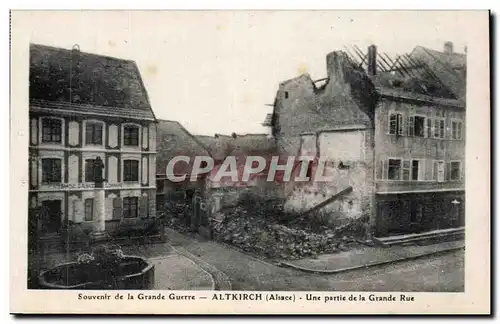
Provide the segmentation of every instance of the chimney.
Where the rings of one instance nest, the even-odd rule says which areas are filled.
[[[444,52],[448,54],[453,53],[453,43],[449,41],[444,43]]]
[[[377,65],[377,49],[375,45],[370,45],[368,48],[367,68],[367,70],[368,74],[373,76],[376,75]]]

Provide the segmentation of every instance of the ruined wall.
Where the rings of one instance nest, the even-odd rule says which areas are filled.
[[[318,142],[319,154],[325,161],[325,167],[324,174],[326,178],[331,176],[333,180],[326,182],[317,182],[313,181],[301,184],[297,184],[292,193],[288,198],[285,205],[285,212],[302,213],[350,186],[354,187],[353,191],[343,196],[321,209],[319,213],[326,214],[330,222],[334,223],[351,218],[357,218],[370,213],[374,203],[373,162],[372,129],[363,126],[358,129],[343,129],[336,131],[318,133],[315,137]],[[315,167],[314,172],[319,172]]]
[[[360,71],[349,63],[344,53],[334,52],[327,55],[327,82],[322,86],[317,88],[309,75],[305,74],[281,84],[276,97],[275,118],[275,134],[280,154],[287,155],[309,155],[326,156],[328,163],[325,173],[335,175],[335,181],[320,183],[290,182],[283,185],[286,198],[285,211],[293,213],[303,212],[351,185],[355,188],[352,193],[325,207],[322,212],[327,213],[332,220],[358,217],[366,213],[370,214],[373,204],[374,191],[373,174],[373,120],[376,97],[373,85],[364,72]],[[349,167],[339,169],[339,163],[342,159]]]

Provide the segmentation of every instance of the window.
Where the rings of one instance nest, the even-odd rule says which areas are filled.
[[[123,217],[126,218],[136,218],[138,213],[138,198],[136,197],[127,197],[123,198]]]
[[[103,139],[103,125],[100,123],[86,123],[85,134],[85,143],[87,144],[102,145]]]
[[[61,183],[62,181],[62,172],[61,163],[62,165],[61,159],[57,158],[45,158],[47,159],[42,159],[42,182],[45,183]]]
[[[461,176],[461,166],[459,161],[452,161],[454,162],[450,162],[450,180],[455,181],[460,180]]]
[[[414,116],[413,124],[414,134],[412,135],[419,137],[423,137],[426,135],[425,132],[425,119],[427,118],[420,116]]]
[[[123,179],[125,181],[138,181],[139,177],[138,175],[139,169],[139,161],[135,160],[124,160],[124,164]]]
[[[391,113],[389,116],[389,133],[390,135],[394,135],[399,134],[397,135],[402,135],[403,129],[403,118],[402,114],[396,113]]]
[[[457,140],[461,140],[462,138],[462,122],[456,121],[452,121],[452,139]]]
[[[411,180],[414,181],[419,181],[424,180],[424,169],[423,164],[421,160],[412,160],[411,171]]]
[[[61,143],[62,139],[62,121],[59,119],[43,118],[42,121],[42,142],[59,143]]]
[[[139,145],[139,128],[136,126],[125,126],[124,129],[124,145],[135,146]]]
[[[391,180],[400,180],[401,178],[401,160],[399,159],[389,159],[388,166],[388,179]]]
[[[444,139],[445,137],[445,120],[443,119],[435,119],[434,122],[434,138],[439,138]]]
[[[286,90],[285,95],[285,99],[288,99],[289,95],[289,94]]]
[[[94,171],[93,167],[94,163],[94,159],[88,159],[86,160],[85,161],[85,182],[93,182],[94,180]]]
[[[93,211],[94,199],[90,198],[89,199],[85,199],[84,205],[85,215],[85,221],[92,221],[93,219]]]

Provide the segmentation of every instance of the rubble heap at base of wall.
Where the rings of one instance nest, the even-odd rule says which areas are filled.
[[[255,205],[251,208],[240,206],[218,213],[214,219],[212,226],[214,239],[223,242],[233,245],[246,251],[255,253],[264,257],[286,259],[297,259],[324,253],[334,253],[342,250],[348,242],[354,241],[363,235],[363,223],[359,220],[351,220],[342,225],[331,227],[322,227],[316,232],[305,230],[303,224],[287,227],[288,222],[283,219],[283,215],[267,212],[270,210],[279,211],[279,208],[272,208],[272,206],[261,206]]]

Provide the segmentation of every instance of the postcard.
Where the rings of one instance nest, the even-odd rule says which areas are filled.
[[[12,10],[11,15],[11,133],[10,170],[11,314],[490,314],[490,154],[489,11],[271,11],[217,10],[98,11]]]

